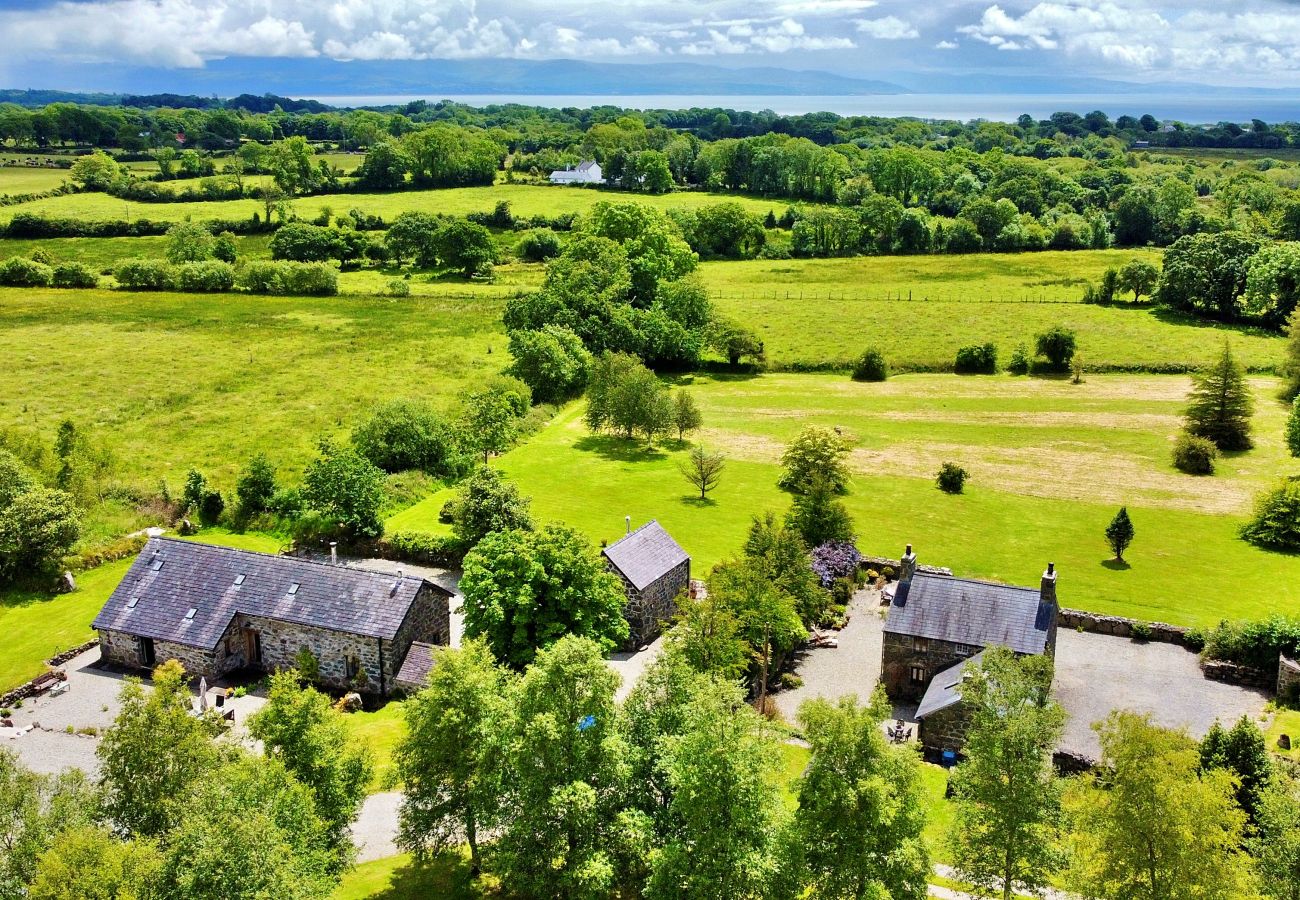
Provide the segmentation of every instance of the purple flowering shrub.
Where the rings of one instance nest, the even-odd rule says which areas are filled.
[[[822,587],[829,589],[838,578],[853,578],[861,562],[862,555],[851,541],[831,540],[818,546],[812,550],[812,569],[819,579]]]

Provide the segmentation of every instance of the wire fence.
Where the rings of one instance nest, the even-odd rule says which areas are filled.
[[[711,299],[731,301],[848,302],[917,302],[991,304],[1027,304],[1082,305],[1082,300],[1027,294],[1012,296],[983,296],[966,293],[946,293],[912,290],[873,291],[865,290],[818,291],[814,289],[786,289],[738,291],[720,290],[710,293]],[[1146,304],[1114,304],[1134,307]]]

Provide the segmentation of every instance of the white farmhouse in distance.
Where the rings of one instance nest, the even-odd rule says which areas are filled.
[[[603,177],[600,165],[596,161],[587,160],[580,162],[577,168],[551,171],[549,179],[552,184],[603,184]]]

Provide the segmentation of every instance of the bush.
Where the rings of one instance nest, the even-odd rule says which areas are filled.
[[[411,292],[410,286],[407,280],[398,278],[394,278],[387,283],[386,290],[386,294],[391,297],[402,298],[410,296]]]
[[[80,263],[59,263],[53,270],[52,286],[60,288],[95,288],[98,284],[97,275],[88,267]]]
[[[1257,499],[1254,517],[1241,529],[1241,536],[1249,542],[1268,548],[1300,553],[1300,476],[1292,476],[1283,480],[1277,487],[1264,493]]]
[[[852,373],[853,381],[880,382],[886,380],[889,374],[888,364],[881,353],[873,348],[865,351],[855,364]]]
[[[1031,364],[1031,360],[1025,345],[1021,343],[1014,349],[1007,367],[1007,371],[1014,375],[1026,375],[1030,372]]]
[[[516,254],[522,260],[529,262],[543,262],[560,254],[560,242],[557,236],[548,229],[533,229],[523,233],[516,247]]]
[[[1212,442],[1184,431],[1179,434],[1173,450],[1173,463],[1176,468],[1184,473],[1196,475],[1210,475],[1214,473],[1218,450]]]
[[[961,347],[957,352],[954,365],[954,371],[959,374],[995,374],[997,370],[997,347],[991,343],[986,343],[982,345]]]
[[[217,490],[211,490],[204,494],[198,508],[198,512],[201,523],[206,526],[216,525],[219,521],[225,508],[224,498]]]
[[[53,271],[51,267],[31,259],[20,257],[11,257],[0,264],[0,285],[24,287],[47,287],[52,284],[53,276]]]
[[[862,558],[861,554],[851,541],[829,541],[814,548],[811,553],[812,567],[823,588],[829,588],[839,579],[856,579]]]
[[[1262,621],[1222,621],[1205,635],[1203,655],[1207,658],[1250,666],[1270,672],[1276,672],[1279,655],[1284,654],[1294,659],[1300,651],[1300,618],[1275,614]]]
[[[301,262],[323,262],[339,255],[339,232],[330,228],[298,222],[291,222],[278,229],[270,242],[269,249],[274,260],[289,260]]]
[[[113,274],[120,287],[132,290],[171,290],[175,283],[175,272],[172,266],[163,260],[155,259],[128,259],[118,264]]]
[[[465,554],[465,546],[453,535],[438,535],[421,532],[398,532],[384,538],[380,543],[378,550],[383,558],[397,559],[421,565],[448,566],[457,566]]]
[[[1146,642],[1150,640],[1152,635],[1152,631],[1149,624],[1144,622],[1134,622],[1131,627],[1131,638],[1135,641],[1142,642]]]
[[[219,260],[210,260],[184,263],[175,268],[175,286],[177,290],[188,292],[212,293],[217,292],[227,292],[233,289],[235,282],[235,270],[230,264]]]
[[[284,261],[255,261],[247,264],[239,274],[237,283],[251,293],[275,295],[329,296],[338,294],[337,272],[332,266],[322,263],[303,263]]]
[[[1051,371],[1062,372],[1068,371],[1076,349],[1076,337],[1074,331],[1063,326],[1056,326],[1036,336],[1036,354],[1046,358]]]
[[[408,470],[420,470],[436,477],[455,477],[466,471],[468,460],[458,429],[445,417],[423,402],[396,400],[381,405],[363,422],[354,429],[351,440],[358,453],[378,468],[390,473]]]
[[[959,494],[963,492],[965,483],[969,476],[967,470],[953,463],[945,462],[937,474],[936,481],[939,488],[945,492],[952,494]]]

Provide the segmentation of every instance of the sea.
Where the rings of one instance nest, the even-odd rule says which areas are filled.
[[[1237,92],[1220,94],[1190,90],[1178,93],[1050,94],[951,94],[921,93],[854,95],[592,95],[490,94],[343,96],[318,96],[311,99],[341,107],[399,105],[418,100],[453,100],[475,106],[510,103],[559,108],[610,105],[632,109],[722,108],[754,111],[771,110],[784,116],[826,111],[842,115],[910,116],[929,119],[1014,121],[1022,113],[1041,120],[1055,112],[1068,111],[1082,114],[1099,108],[1113,118],[1126,114],[1137,116],[1148,113],[1156,117],[1194,124],[1211,124],[1223,121],[1248,122],[1255,117],[1271,123],[1300,120],[1300,92]]]

